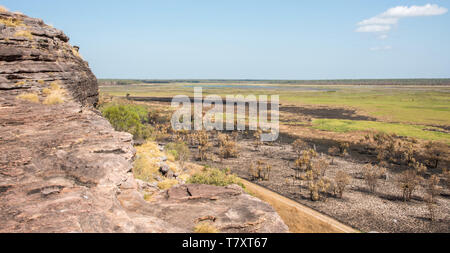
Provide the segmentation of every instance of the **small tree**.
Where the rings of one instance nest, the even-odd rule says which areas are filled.
[[[335,193],[338,198],[342,198],[346,187],[350,184],[351,178],[348,173],[347,173],[343,171],[338,171],[335,176],[334,181],[335,189]]]
[[[368,164],[363,167],[364,172],[364,178],[369,188],[370,192],[375,193],[378,185],[378,181],[381,176],[386,172],[385,168],[380,167],[378,166],[374,166],[370,164]]]
[[[418,185],[420,184],[421,178],[422,177],[418,176],[417,171],[413,170],[406,170],[401,174],[399,179],[398,180],[399,186],[402,190],[403,198],[404,201],[410,201],[412,197],[413,193]]]

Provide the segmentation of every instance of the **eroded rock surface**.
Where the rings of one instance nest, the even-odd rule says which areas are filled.
[[[44,24],[41,20],[3,11],[0,15],[0,232],[191,232],[196,223],[206,216],[214,217],[214,224],[224,232],[286,232],[287,228],[273,209],[267,204],[244,193],[237,187],[181,186],[156,194],[152,202],[145,202],[131,171],[135,152],[131,135],[114,131],[108,122],[93,108],[98,102],[97,81],[87,64],[78,54],[77,50],[68,43],[69,39],[63,32]],[[46,92],[54,82],[66,91],[63,103],[45,104]],[[35,94],[38,100],[18,99],[22,94]]]

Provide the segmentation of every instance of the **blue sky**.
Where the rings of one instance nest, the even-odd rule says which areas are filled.
[[[99,78],[206,79],[335,79],[384,78],[450,78],[450,14],[445,10],[450,8],[450,1],[419,1],[369,0],[275,1],[205,1],[197,0],[173,1],[169,0],[159,1],[137,0],[124,1],[112,0],[69,1],[49,0],[0,0],[0,4],[13,11],[19,11],[30,16],[38,17],[64,31],[71,39],[71,44],[81,46],[80,52]],[[391,9],[398,6],[407,6],[403,8]],[[413,9],[412,5],[421,7]]]

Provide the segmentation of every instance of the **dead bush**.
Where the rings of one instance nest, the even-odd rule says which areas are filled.
[[[409,169],[410,170],[403,171],[399,178],[398,181],[399,186],[402,191],[403,200],[406,201],[410,201],[415,190],[420,183],[422,179],[417,173],[417,171]]]
[[[254,144],[255,150],[259,150],[260,146],[264,143],[261,140],[261,136],[263,132],[261,131],[263,130],[259,129],[253,133],[255,134],[253,135],[255,139]]]
[[[329,167],[329,164],[325,158],[320,158],[316,160],[312,163],[312,168],[318,171],[322,177],[324,177]]]
[[[312,169],[307,171],[305,175],[301,178],[308,182],[308,188],[310,195],[311,200],[314,201],[324,200],[326,199],[326,195],[331,186],[331,184],[329,180],[321,176],[320,172],[316,169]]]
[[[209,149],[211,146],[211,144],[209,140],[209,136],[207,132],[205,131],[199,131],[195,134],[197,134],[198,148],[199,154],[199,158],[202,162],[203,161],[207,160],[207,153]]]
[[[295,165],[294,170],[295,171],[294,180],[299,179],[300,179],[301,175],[302,172],[313,169],[312,168],[312,163],[313,159],[317,156],[317,153],[312,149],[302,153],[302,155],[295,161]]]
[[[236,142],[232,141],[227,135],[227,137],[223,142],[220,147],[219,152],[221,157],[225,159],[238,157],[238,151]]]
[[[292,147],[295,153],[299,154],[298,155],[302,154],[303,151],[308,149],[309,147],[309,145],[305,142],[300,139],[296,139],[292,144]]]
[[[346,188],[350,183],[351,182],[351,178],[349,174],[343,171],[338,171],[335,176],[334,181],[334,188],[335,194],[338,198],[342,198]]]
[[[270,181],[270,173],[272,168],[267,162],[261,161],[257,161],[256,163],[252,163],[251,167],[250,168],[250,176],[252,177],[252,181],[253,180]]]
[[[344,156],[348,154],[348,151],[350,146],[351,145],[347,142],[344,141],[339,143],[339,152],[341,156]]]
[[[424,147],[425,151],[424,154],[427,158],[429,163],[432,168],[438,168],[439,163],[445,154],[449,149],[448,145],[441,143],[434,142],[430,141]]]
[[[368,187],[369,187],[370,192],[375,193],[377,188],[380,177],[386,173],[386,169],[382,167],[369,164],[368,164],[363,167],[364,178]]]
[[[436,202],[436,197],[440,195],[441,190],[439,186],[439,184],[440,180],[438,176],[434,175],[433,174],[430,178],[425,181],[425,187],[428,197],[429,195],[429,200],[433,202],[433,203]]]

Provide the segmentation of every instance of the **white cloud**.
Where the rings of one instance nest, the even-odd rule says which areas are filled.
[[[378,38],[382,40],[383,40],[388,38],[388,35],[384,34],[383,34],[378,37]]]
[[[398,18],[394,18],[376,17],[372,17],[374,18],[367,19],[362,21],[358,23],[359,26],[372,25],[388,25],[397,24],[398,20]]]
[[[392,8],[389,9],[380,16],[387,17],[399,17],[397,18],[406,17],[431,16],[441,15],[445,14],[448,10],[435,4],[427,4],[423,6],[416,6],[414,5],[409,7],[407,6],[399,6]]]
[[[371,18],[362,21],[357,24],[359,27],[355,30],[358,32],[386,32],[390,30],[392,26],[397,24],[401,18],[411,17],[430,16],[434,16],[446,14],[448,10],[435,4],[427,4],[423,6],[399,6],[391,8],[381,14]]]
[[[356,31],[359,32],[385,32],[390,30],[392,28],[388,25],[368,25],[364,26],[358,27]]]
[[[369,49],[372,51],[384,51],[391,50],[392,48],[392,46],[384,46],[380,47],[373,47]]]

